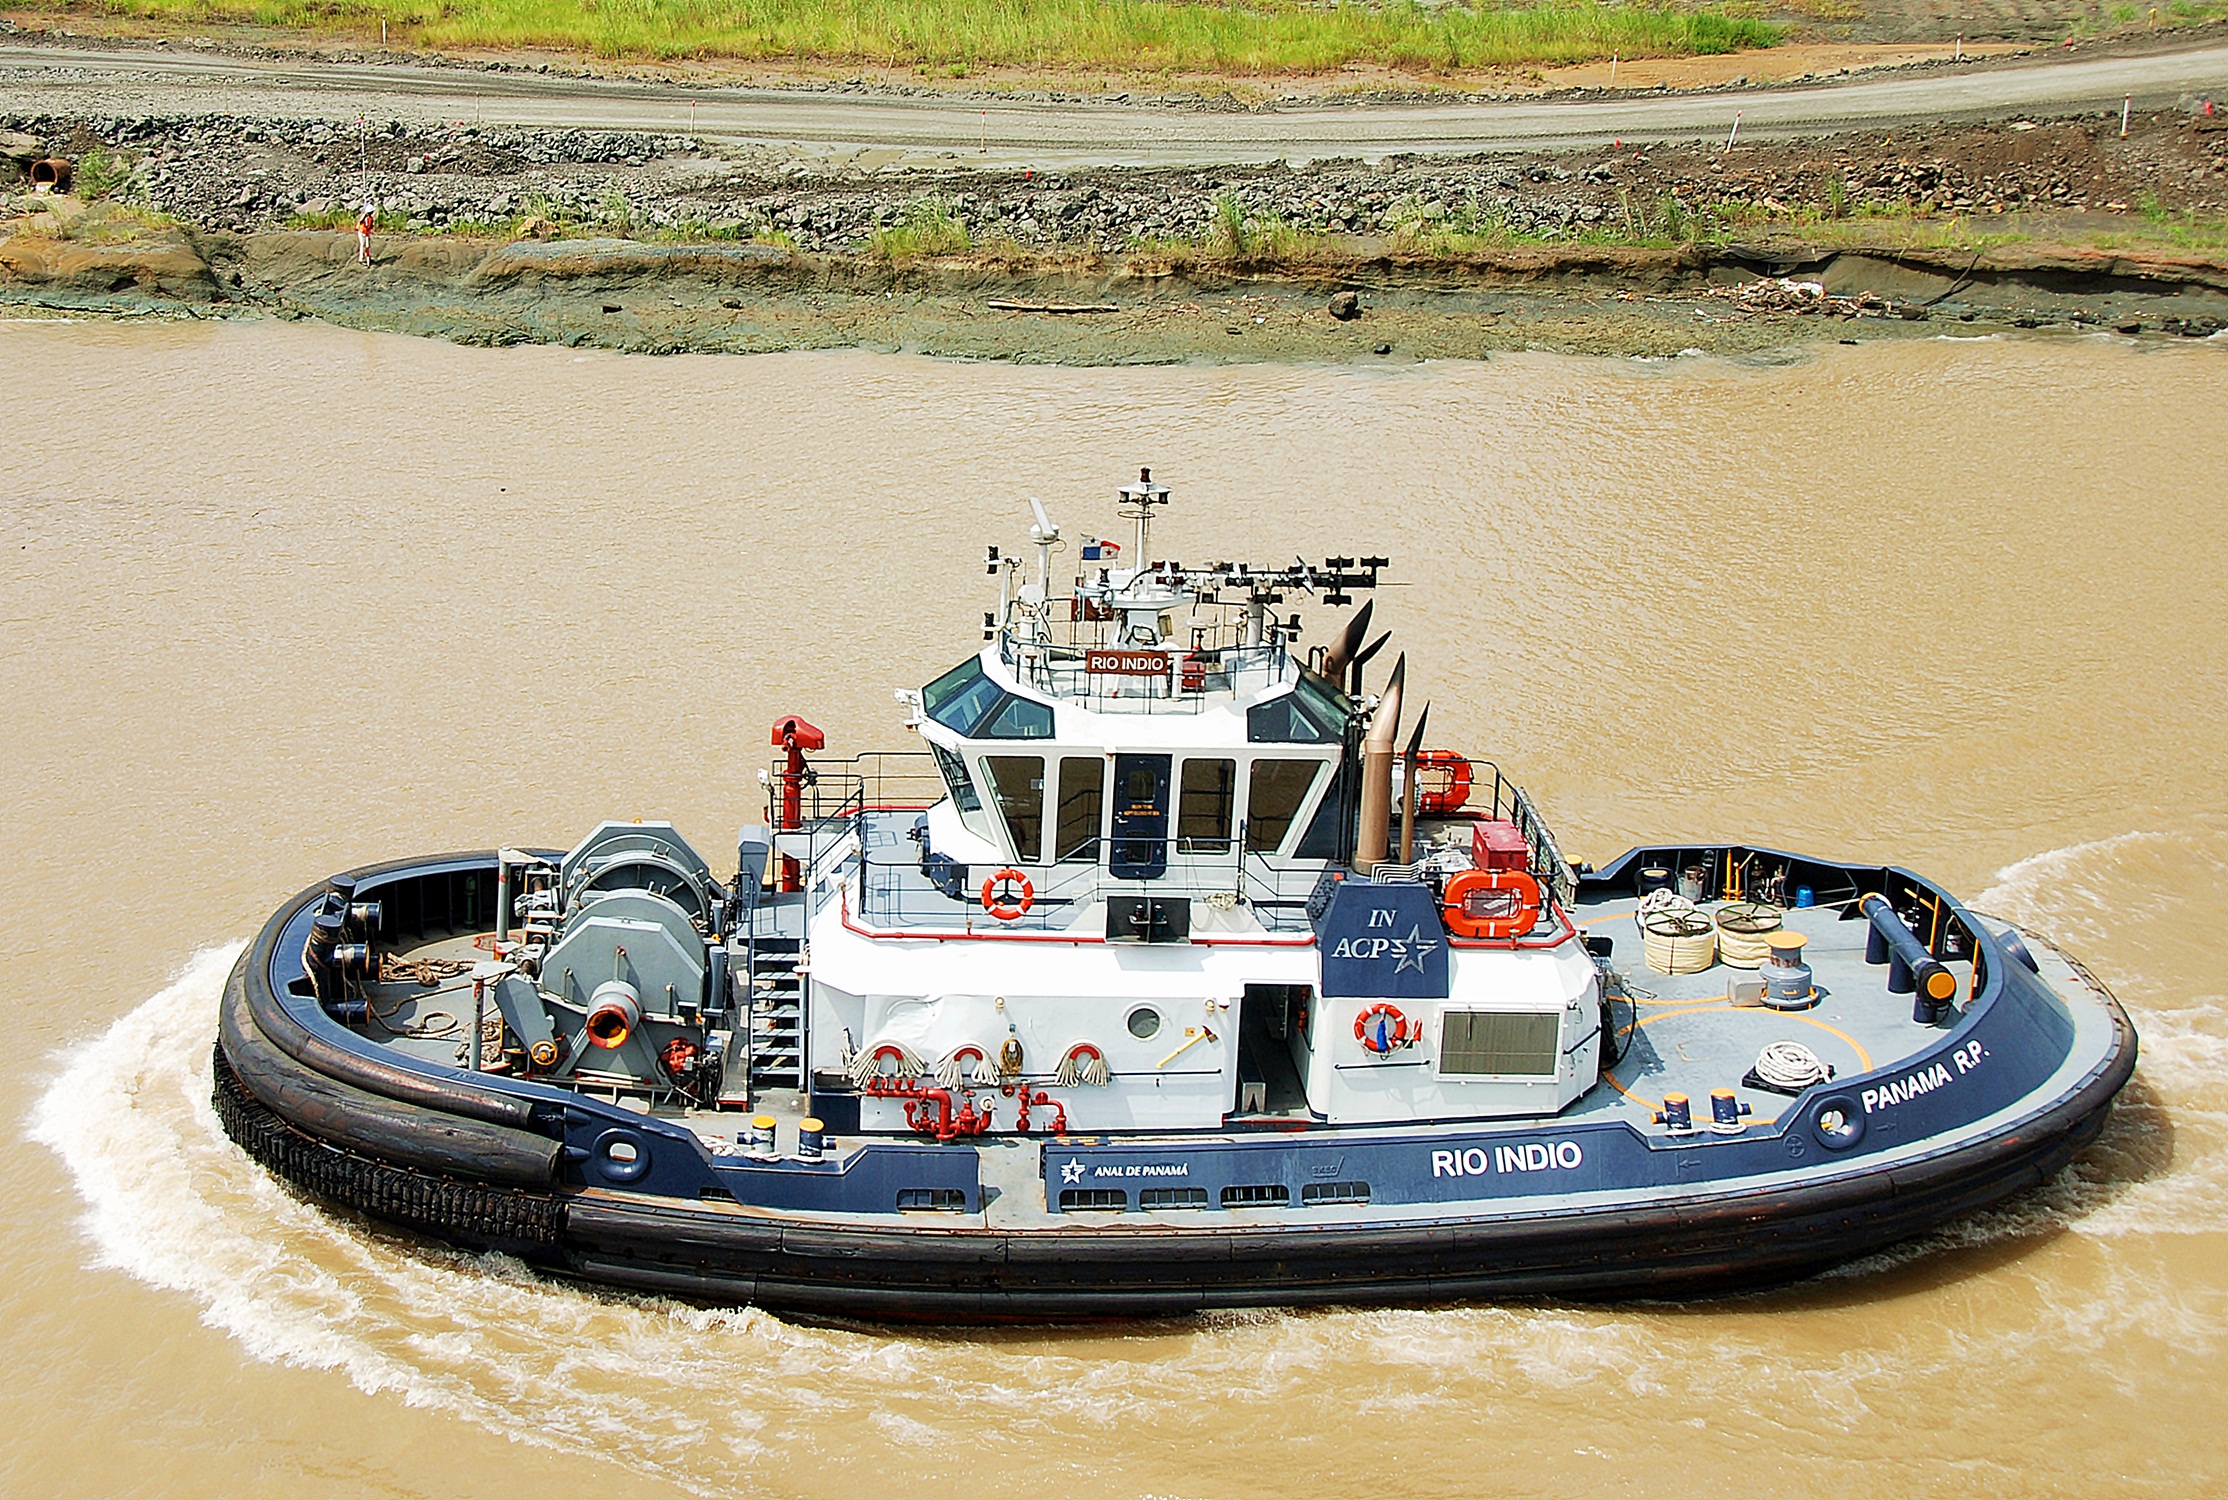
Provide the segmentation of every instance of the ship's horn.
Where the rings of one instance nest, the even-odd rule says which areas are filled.
[[[1405,653],[1397,658],[1383,696],[1373,716],[1362,745],[1363,780],[1355,863],[1358,872],[1367,873],[1386,858],[1391,812],[1391,777],[1401,699],[1405,680]]]
[[[1343,669],[1352,661],[1356,647],[1364,637],[1373,609],[1374,599],[1365,601],[1327,651],[1322,665],[1322,674],[1335,683],[1341,682]]]
[[[1404,866],[1414,861],[1414,829],[1418,800],[1418,769],[1421,746],[1431,704],[1427,701],[1419,716],[1404,752],[1404,769],[1399,848],[1399,860]]]

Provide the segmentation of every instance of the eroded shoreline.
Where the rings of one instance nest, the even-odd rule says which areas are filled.
[[[2175,110],[2120,121],[2092,116],[1765,142],[1731,151],[1677,143],[1620,143],[1614,150],[1211,169],[812,171],[730,142],[605,132],[368,127],[354,137],[318,122],[161,117],[0,119],[0,147],[20,161],[66,152],[99,201],[14,197],[0,207],[0,302],[77,314],[310,318],[478,344],[547,343],[659,352],[865,347],[1073,364],[1468,357],[1521,348],[1646,355],[1755,349],[1800,338],[1892,336],[1944,325],[2210,335],[2228,320],[2228,120]],[[380,210],[368,267],[347,224],[365,200]]]

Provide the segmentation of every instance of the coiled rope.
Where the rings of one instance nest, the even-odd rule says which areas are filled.
[[[1639,922],[1643,937],[1644,956],[1650,967],[1666,975],[1694,974],[1708,969],[1716,959],[1718,939],[1716,925],[1689,900],[1667,889],[1651,892],[1641,903]]]
[[[468,960],[437,958],[408,958],[391,953],[381,956],[380,982],[395,983],[411,981],[428,988],[436,987],[444,980],[461,976],[473,968],[473,962]]]
[[[1732,967],[1751,970],[1759,968],[1770,953],[1766,935],[1781,929],[1784,919],[1778,908],[1764,903],[1730,903],[1715,912],[1719,960]]]
[[[1802,1044],[1779,1040],[1766,1046],[1756,1060],[1754,1072],[1765,1084],[1777,1090],[1793,1094],[1831,1077],[1831,1073],[1816,1054]]]

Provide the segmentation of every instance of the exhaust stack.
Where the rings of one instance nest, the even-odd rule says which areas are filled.
[[[1386,859],[1391,817],[1391,782],[1400,707],[1405,678],[1405,653],[1395,661],[1388,684],[1362,743],[1363,779],[1356,847],[1355,868],[1365,875]]]
[[[1399,862],[1405,865],[1414,862],[1414,828],[1418,802],[1418,774],[1420,750],[1431,704],[1427,701],[1417,720],[1406,747],[1403,762],[1403,792],[1400,823],[1399,848]]]
[[[1365,636],[1374,605],[1374,599],[1365,601],[1327,651],[1321,669],[1322,675],[1335,683],[1343,683],[1344,669],[1353,658],[1356,649]]]

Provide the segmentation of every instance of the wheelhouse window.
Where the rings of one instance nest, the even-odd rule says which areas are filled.
[[[1178,836],[1182,852],[1219,852],[1226,849],[1231,833],[1237,767],[1232,759],[1186,759],[1182,767],[1178,807]]]
[[[1053,707],[1006,691],[983,670],[979,659],[971,658],[923,689],[920,703],[927,716],[964,736],[1013,739],[1050,738],[1054,731]]]
[[[976,733],[981,737],[1019,739],[1052,737],[1054,726],[1052,706],[1008,693]]]
[[[1290,694],[1248,709],[1248,741],[1258,743],[1335,743],[1342,740],[1346,723],[1351,715],[1351,704],[1340,694],[1303,675]]]
[[[1003,689],[983,671],[979,658],[971,658],[922,689],[922,707],[929,717],[963,735],[971,735],[1003,693]]]
[[[1040,858],[1044,818],[1045,761],[1035,756],[984,756],[983,761],[999,813],[1010,836],[1017,860],[1032,863]]]
[[[1253,761],[1250,773],[1246,823],[1246,848],[1253,852],[1273,852],[1280,848],[1316,780],[1323,763],[1315,760],[1265,759]]]
[[[1059,860],[1096,859],[1102,819],[1106,762],[1101,756],[1063,758],[1060,762],[1054,856]]]
[[[949,789],[955,806],[961,813],[971,813],[980,810],[980,800],[963,758],[950,750],[930,742],[930,747],[939,770]]]

